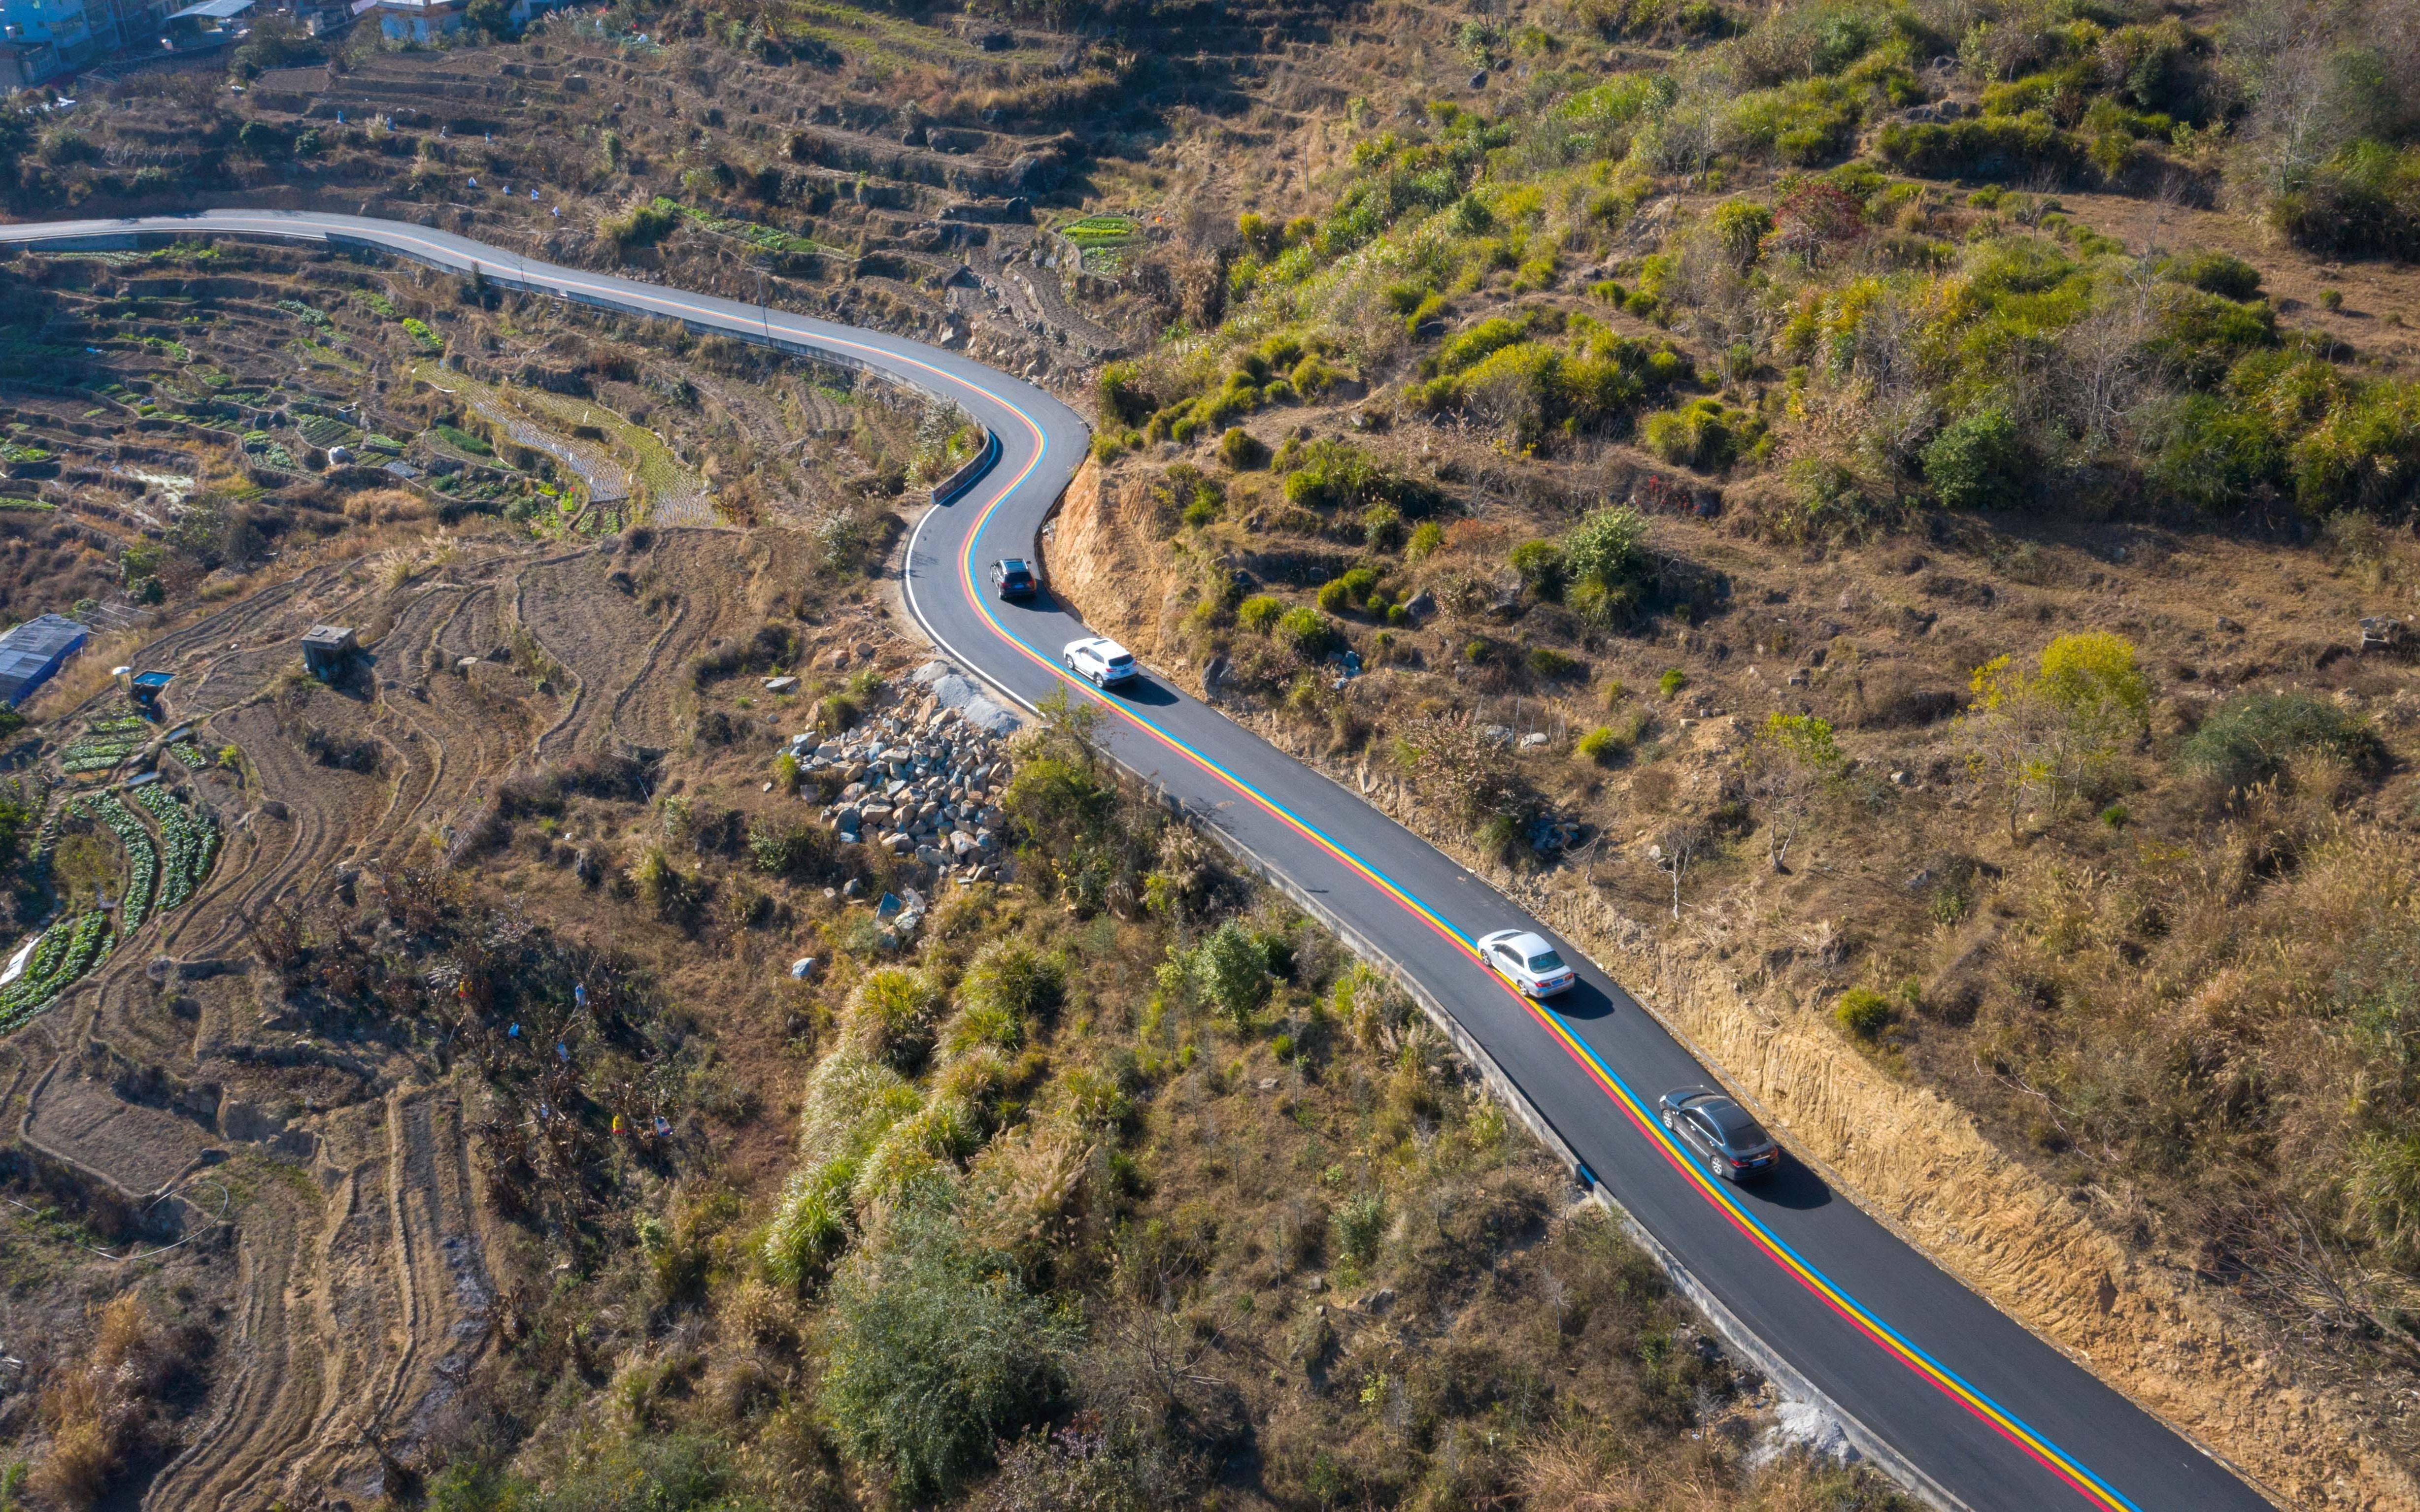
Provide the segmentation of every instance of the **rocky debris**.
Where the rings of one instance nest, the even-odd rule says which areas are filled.
[[[932,680],[933,693],[897,712],[834,738],[801,733],[789,745],[804,777],[832,773],[845,780],[837,796],[821,813],[844,844],[873,844],[967,880],[988,880],[998,873],[1004,815],[1000,806],[1012,768],[1003,737],[964,712],[980,699],[979,694],[949,706],[942,684],[965,678],[949,671]]]
[[[925,664],[909,676],[910,683],[927,689],[938,708],[954,711],[969,723],[997,737],[1014,733],[1023,723],[1016,715],[997,702],[978,684],[947,662],[937,660]]]
[[[2397,649],[2402,644],[2407,627],[2403,622],[2391,616],[2363,617],[2359,623],[2361,634],[2360,648],[2364,653]]]
[[[1846,1465],[1861,1458],[1848,1441],[1844,1427],[1817,1405],[1785,1399],[1775,1411],[1772,1422],[1745,1458],[1752,1468],[1760,1468],[1795,1450],[1814,1458]]]

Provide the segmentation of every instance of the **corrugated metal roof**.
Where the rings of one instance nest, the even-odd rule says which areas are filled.
[[[57,615],[44,614],[15,627],[0,637],[0,702],[14,706],[35,687],[47,678],[64,657],[84,643],[89,634],[87,626]]]
[[[164,19],[171,21],[189,18],[231,19],[253,9],[257,0],[201,0],[201,2],[176,11]]]
[[[60,615],[45,613],[12,628],[0,637],[0,653],[25,652],[46,658],[74,645],[89,634],[87,626]]]

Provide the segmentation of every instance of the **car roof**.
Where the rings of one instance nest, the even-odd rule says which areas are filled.
[[[1015,571],[1026,570],[1028,565],[1024,559],[1012,557],[1003,559],[999,563],[1004,570]]]
[[[1727,1139],[1753,1128],[1761,1137],[1769,1138],[1754,1116],[1729,1095],[1707,1088],[1687,1088],[1670,1094],[1682,1108],[1698,1112],[1714,1120]]]
[[[1106,658],[1126,654],[1125,649],[1115,641],[1103,637],[1082,638],[1069,645],[1069,651],[1088,650],[1102,656]]]
[[[1508,930],[1497,932],[1485,937],[1483,944],[1510,944],[1526,955],[1555,949],[1550,943],[1533,931]]]

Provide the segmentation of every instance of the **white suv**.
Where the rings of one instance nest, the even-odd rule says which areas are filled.
[[[1124,647],[1107,638],[1087,638],[1069,642],[1063,649],[1063,660],[1069,671],[1093,682],[1096,687],[1105,687],[1126,682],[1139,674],[1140,669],[1134,657]]]

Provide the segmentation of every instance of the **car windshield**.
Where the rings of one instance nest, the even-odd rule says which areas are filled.
[[[1541,971],[1551,971],[1559,970],[1564,966],[1564,963],[1558,953],[1550,949],[1540,954],[1529,957],[1528,964],[1531,969]]]
[[[1002,562],[1003,570],[1010,575],[1021,575],[1027,571],[1027,564],[1018,559],[1009,559]]]
[[[1714,1120],[1721,1132],[1728,1146],[1736,1149],[1751,1149],[1769,1142],[1766,1133],[1746,1111],[1736,1104],[1725,1103],[1708,1107],[1705,1111]]]

